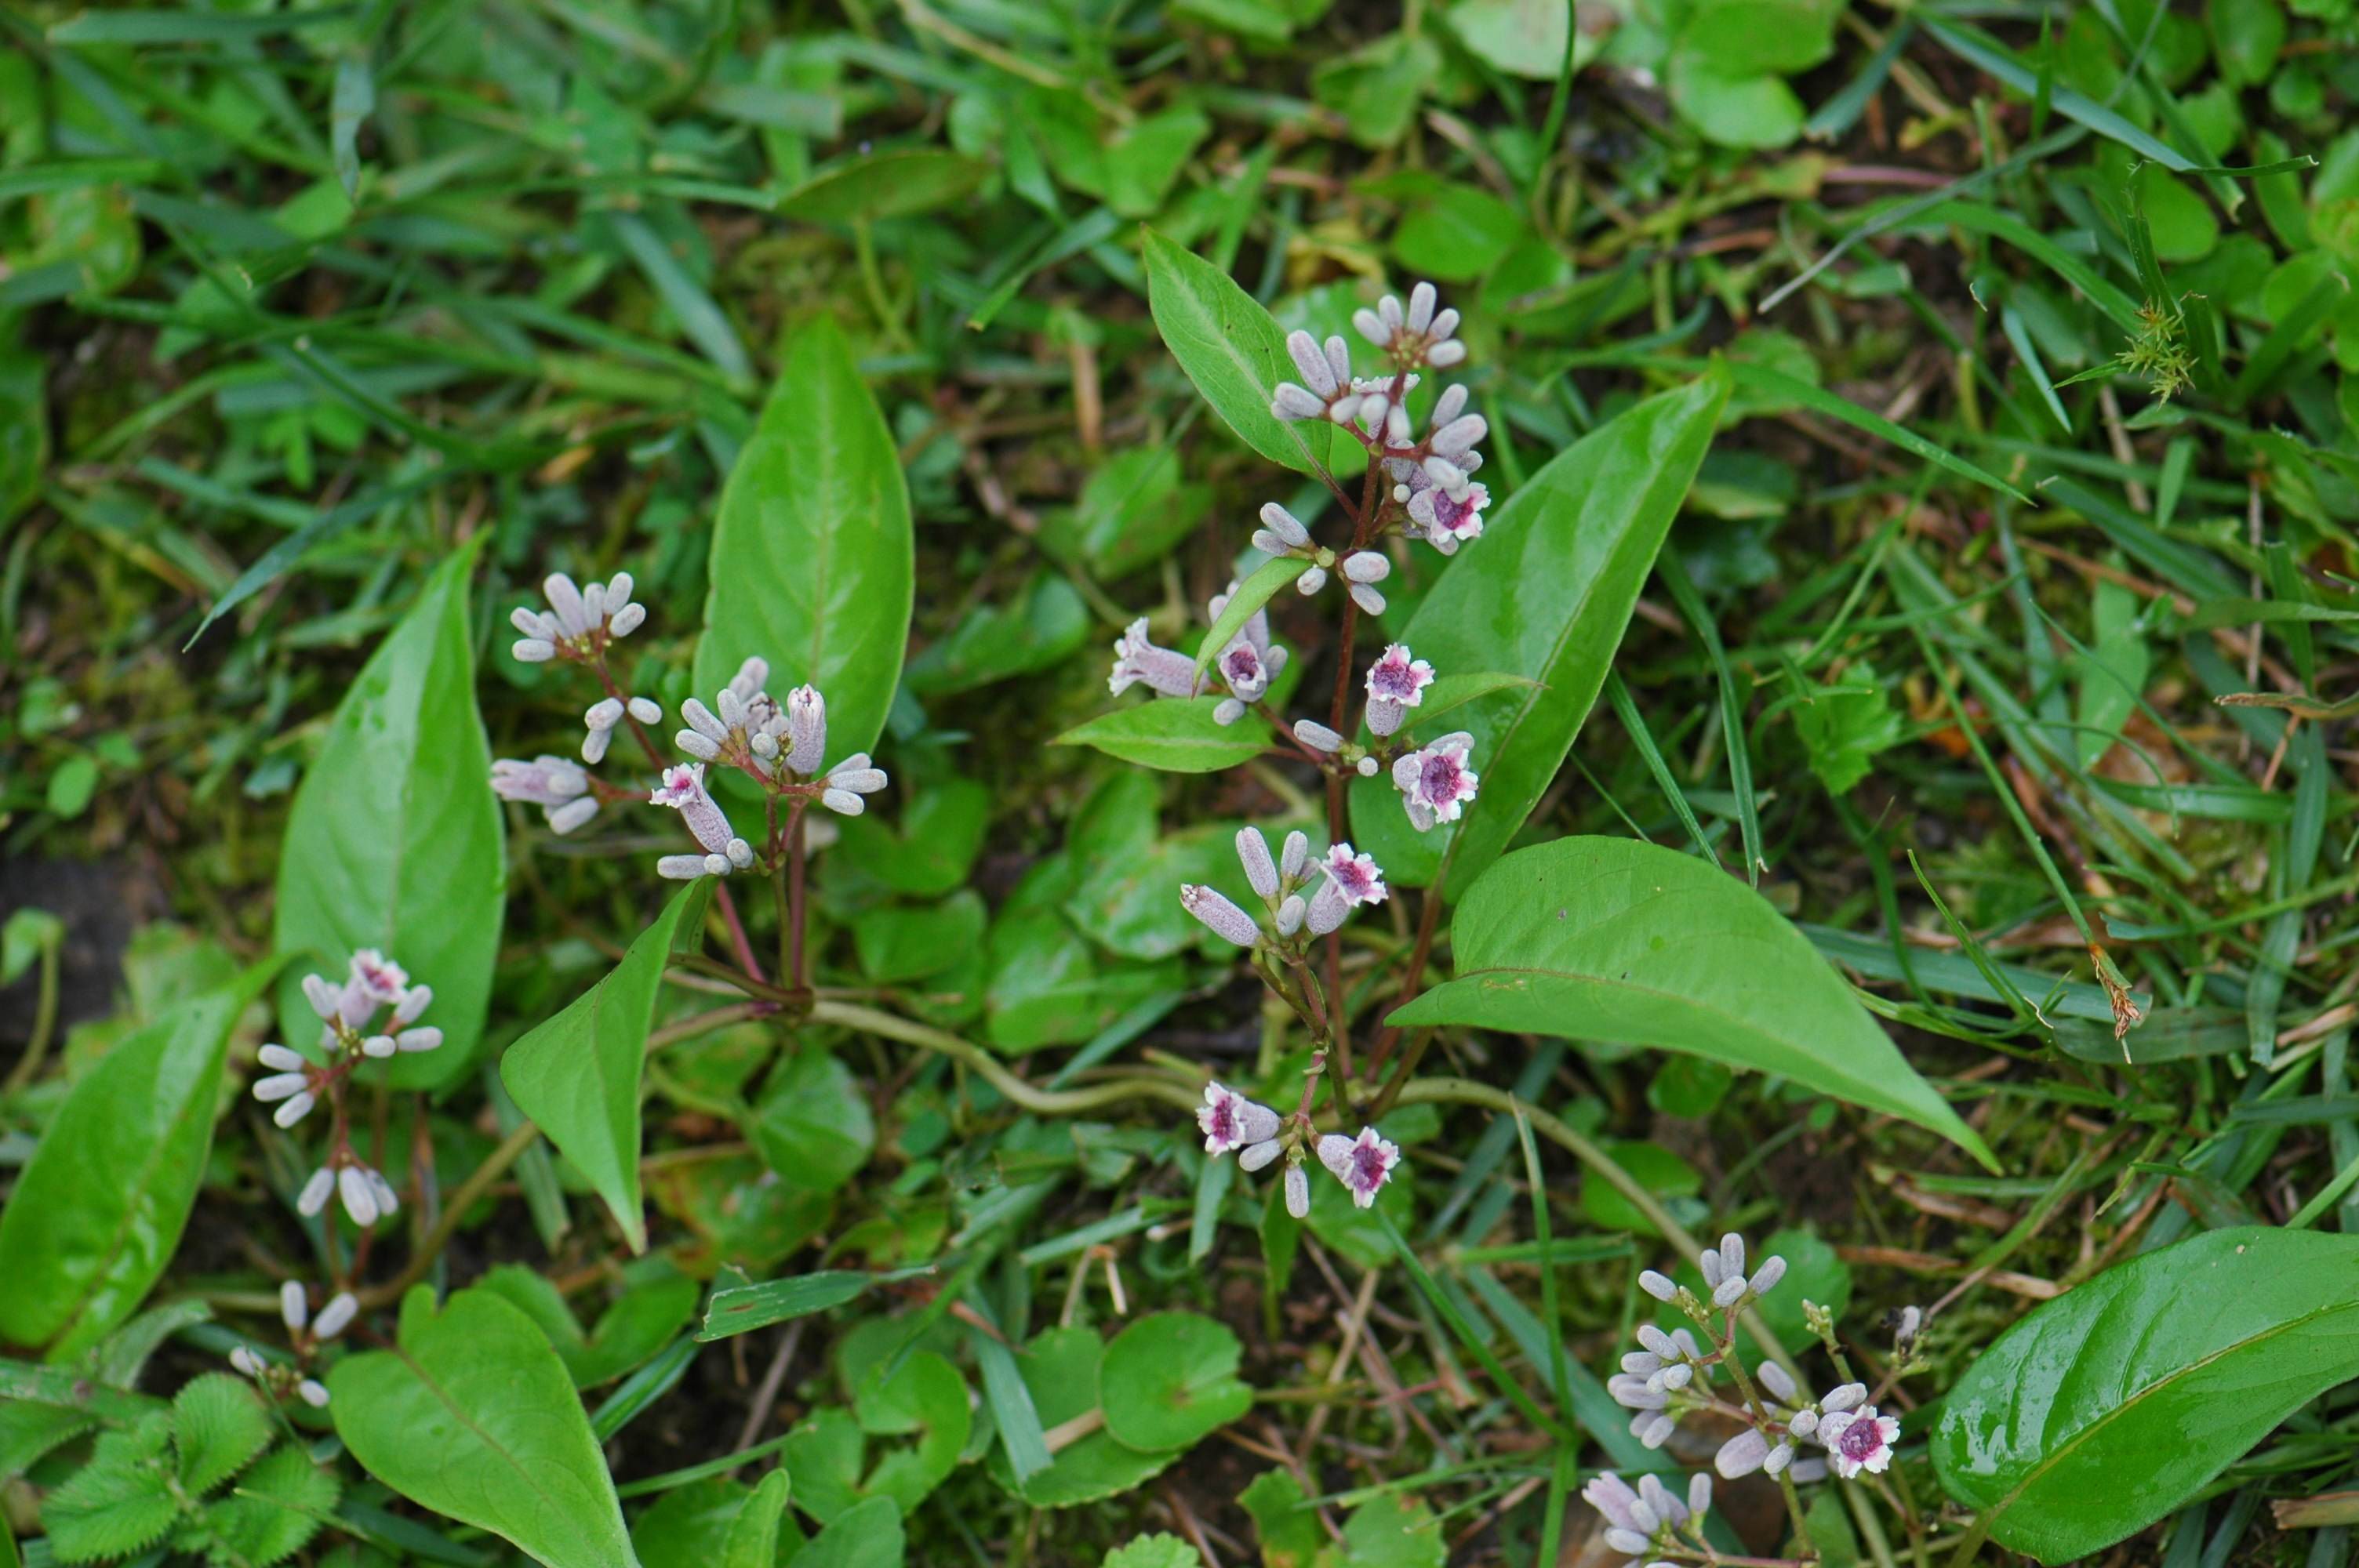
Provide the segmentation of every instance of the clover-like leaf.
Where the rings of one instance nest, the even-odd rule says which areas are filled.
[[[1128,1447],[1147,1451],[1187,1448],[1251,1409],[1252,1390],[1235,1376],[1242,1347],[1234,1334],[1219,1322],[1192,1312],[1174,1311],[1151,1315],[1134,1322],[1107,1346],[1098,1380],[1108,1432]]]

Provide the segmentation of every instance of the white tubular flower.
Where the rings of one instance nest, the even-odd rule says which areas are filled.
[[[589,794],[589,776],[580,765],[566,758],[544,754],[528,762],[514,759],[498,759],[492,765],[491,786],[499,798],[540,806],[551,828],[560,834],[571,831],[594,816],[599,806],[594,796]]]
[[[1366,719],[1373,733],[1386,737],[1397,730],[1408,708],[1421,705],[1423,690],[1434,681],[1434,672],[1426,661],[1414,659],[1407,644],[1388,644],[1381,657],[1371,665],[1364,683],[1367,696]]]
[[[1303,744],[1317,752],[1331,753],[1341,748],[1343,739],[1338,732],[1317,721],[1306,719],[1296,720],[1292,727],[1293,736]]]
[[[634,696],[625,703],[625,710],[631,718],[642,724],[655,724],[662,719],[662,707],[653,700],[645,697]]]
[[[1343,576],[1352,583],[1371,584],[1384,581],[1389,575],[1391,565],[1389,558],[1378,551],[1363,550],[1345,557],[1341,566]]]
[[[379,1215],[376,1195],[364,1168],[347,1164],[339,1171],[337,1180],[339,1193],[345,1211],[353,1224],[364,1229],[374,1225]]]
[[[297,1390],[299,1397],[314,1409],[324,1409],[330,1401],[330,1390],[315,1379],[304,1378],[298,1382]]]
[[[1237,946],[1249,948],[1256,944],[1261,934],[1257,924],[1247,913],[1215,889],[1204,885],[1182,883],[1179,893],[1183,908],[1217,935]]]
[[[590,731],[610,731],[620,723],[625,716],[625,705],[619,697],[608,697],[590,706],[584,712],[584,725]]]
[[[1265,658],[1264,652],[1241,632],[1219,654],[1215,665],[1236,700],[1248,704],[1258,700],[1267,690],[1274,674]]]
[[[678,748],[701,761],[709,762],[716,760],[722,755],[720,743],[695,729],[684,729],[675,732],[674,741]]]
[[[1314,566],[1301,574],[1296,580],[1295,586],[1299,594],[1305,597],[1313,596],[1322,589],[1328,580],[1328,573],[1324,568]]]
[[[389,1217],[397,1213],[400,1207],[397,1195],[382,1173],[372,1168],[362,1167],[364,1175],[375,1197],[379,1216]]]
[[[1299,1163],[1288,1163],[1283,1178],[1285,1202],[1288,1214],[1296,1220],[1307,1219],[1310,1212],[1310,1189],[1306,1173]]]
[[[1158,646],[1147,638],[1147,621],[1142,617],[1133,622],[1114,645],[1115,659],[1107,683],[1111,693],[1118,696],[1134,685],[1144,684],[1162,697],[1185,697],[1195,696],[1199,689],[1193,660],[1187,655]]]
[[[1373,1206],[1377,1193],[1388,1182],[1400,1158],[1397,1147],[1372,1128],[1363,1128],[1355,1140],[1331,1134],[1321,1139],[1318,1147],[1319,1159],[1352,1195],[1356,1206],[1364,1209]]]
[[[291,1129],[315,1107],[316,1099],[312,1093],[307,1091],[294,1096],[282,1103],[273,1118],[274,1124],[282,1129]]]
[[[1402,755],[1393,763],[1393,780],[1403,795],[1404,808],[1415,830],[1426,832],[1438,823],[1457,821],[1465,803],[1475,798],[1479,776],[1465,765],[1473,741],[1470,732],[1459,731],[1444,736],[1420,750]]]
[[[324,976],[312,974],[303,978],[301,985],[307,1000],[315,1012],[323,1022],[333,1022],[341,1019],[341,989]],[[495,781],[496,788],[498,764],[495,763]]]
[[[1669,1403],[1667,1393],[1661,1389],[1652,1386],[1648,1379],[1629,1373],[1618,1373],[1607,1379],[1606,1387],[1610,1397],[1625,1408],[1643,1411],[1661,1411]]]
[[[1230,697],[1220,699],[1213,711],[1213,718],[1216,724],[1223,727],[1232,726],[1243,719],[1249,709],[1244,701],[1234,697]]]
[[[248,1346],[241,1345],[233,1347],[227,1357],[230,1365],[242,1375],[260,1379],[267,1370],[267,1363]]]
[[[1350,905],[1373,904],[1385,901],[1388,894],[1380,869],[1370,855],[1356,852],[1347,840],[1334,845],[1318,863],[1318,868]]]
[[[789,771],[805,777],[816,773],[823,762],[827,732],[824,695],[808,683],[790,691],[785,705],[783,721],[786,738],[785,761]]]
[[[1797,1403],[1798,1385],[1786,1368],[1773,1361],[1765,1361],[1757,1368],[1756,1375],[1765,1387],[1779,1402],[1790,1406]]]
[[[1798,1457],[1787,1468],[1791,1479],[1800,1485],[1824,1480],[1829,1472],[1827,1460],[1812,1457]]]
[[[1205,1152],[1216,1157],[1250,1145],[1256,1146],[1276,1139],[1282,1122],[1277,1112],[1248,1098],[1214,1080],[1206,1086],[1203,1103],[1196,1111],[1197,1123],[1205,1135]]]
[[[1266,530],[1278,540],[1283,548],[1264,552],[1274,556],[1309,548],[1312,541],[1308,528],[1285,507],[1276,503],[1267,503],[1260,508],[1259,516]]]
[[[1289,382],[1281,383],[1275,388],[1271,411],[1280,419],[1298,420],[1325,417],[1343,424],[1351,417],[1358,401],[1352,389],[1348,347],[1341,337],[1330,337],[1322,346],[1305,330],[1289,333],[1285,347],[1307,386]]]
[[[1715,1455],[1714,1467],[1723,1479],[1736,1479],[1760,1469],[1769,1458],[1770,1447],[1767,1439],[1757,1430],[1747,1428],[1724,1443]]]
[[[1634,1529],[1611,1526],[1603,1533],[1604,1543],[1613,1551],[1635,1556],[1650,1551],[1651,1542],[1648,1535]]]
[[[1304,872],[1309,858],[1309,840],[1307,835],[1298,829],[1288,832],[1282,845],[1279,866],[1282,877],[1290,881],[1299,880]]]
[[[1353,582],[1348,586],[1348,594],[1353,601],[1362,611],[1372,616],[1382,616],[1387,602],[1380,590],[1363,583]]]
[[[298,1053],[281,1044],[270,1044],[261,1047],[257,1054],[261,1065],[277,1072],[300,1072],[307,1065],[304,1058]]]
[[[297,1206],[299,1214],[304,1217],[314,1217],[323,1210],[335,1187],[336,1182],[335,1172],[326,1167],[322,1167],[313,1173],[299,1194]]]
[[[1483,512],[1490,501],[1486,486],[1470,479],[1461,463],[1471,465],[1480,460],[1475,453],[1463,453],[1458,463],[1436,457],[1421,466],[1408,465],[1405,483],[1395,490],[1397,497],[1406,488],[1406,509],[1409,519],[1429,544],[1446,556],[1453,555],[1461,544],[1483,535]]]
[[[1762,1265],[1753,1275],[1748,1282],[1748,1290],[1756,1296],[1766,1294],[1782,1280],[1787,1269],[1787,1262],[1782,1257],[1773,1256],[1765,1260]]]
[[[363,1054],[373,1059],[384,1059],[396,1054],[399,1047],[394,1036],[384,1034],[373,1034],[363,1039],[361,1045]]]
[[[1480,414],[1466,414],[1456,417],[1434,431],[1430,438],[1431,450],[1448,458],[1459,458],[1474,447],[1487,432],[1487,422]]]
[[[1700,1520],[1711,1510],[1712,1483],[1711,1476],[1705,1472],[1699,1471],[1690,1475],[1687,1504],[1690,1516]]]
[[[1305,924],[1312,935],[1324,935],[1339,928],[1350,910],[1350,903],[1332,881],[1324,881],[1314,891],[1305,912]]]
[[[1281,937],[1292,937],[1303,925],[1308,914],[1308,904],[1300,893],[1291,893],[1283,900],[1275,916],[1275,927]]]
[[[703,782],[704,769],[701,763],[677,764],[665,770],[660,785],[650,794],[649,803],[679,810],[688,828],[710,857],[721,855],[734,834],[723,811],[708,794]]]
[[[1235,837],[1235,846],[1241,864],[1255,892],[1265,899],[1277,896],[1280,881],[1279,873],[1265,838],[1257,828],[1249,826],[1239,829]]]
[[[407,1025],[415,1022],[431,1002],[433,992],[429,986],[419,984],[409,987],[394,1011],[393,1021],[397,1025]]]
[[[1662,1411],[1643,1411],[1632,1418],[1629,1429],[1646,1448],[1652,1450],[1660,1448],[1676,1428],[1676,1418]]]
[[[331,1298],[319,1313],[313,1325],[314,1339],[323,1341],[336,1337],[353,1321],[358,1310],[358,1301],[351,1292],[342,1292]]]
[[[847,816],[860,816],[865,809],[864,795],[881,791],[888,782],[885,772],[873,766],[867,752],[854,754],[839,762],[827,774],[821,803],[830,810]]]
[[[1641,1476],[1638,1487],[1642,1507],[1662,1524],[1676,1530],[1687,1523],[1689,1512],[1686,1503],[1656,1476],[1649,1474]]]
[[[701,854],[674,854],[660,857],[657,863],[657,873],[664,879],[688,881],[708,874],[714,874],[708,870],[707,863],[708,857]]]
[[[1609,1528],[1623,1530],[1636,1530],[1636,1521],[1632,1509],[1639,1500],[1637,1494],[1614,1473],[1603,1472],[1595,1476],[1582,1487],[1582,1497],[1603,1517]]]
[[[1239,1153],[1239,1167],[1248,1173],[1257,1172],[1272,1162],[1284,1150],[1281,1141],[1273,1137],[1250,1145]]]
[[[1840,1386],[1819,1401],[1821,1411],[1830,1413],[1845,1412],[1855,1409],[1864,1402],[1867,1393],[1865,1385],[1857,1381]]]
[[[257,1102],[269,1104],[289,1099],[304,1091],[308,1084],[308,1075],[299,1070],[266,1076],[256,1080],[251,1089]]]
[[[308,1300],[304,1286],[297,1281],[283,1281],[280,1290],[280,1313],[285,1325],[292,1332],[301,1332],[309,1319]]]
[[[345,1022],[356,1027],[365,1022],[382,1005],[398,1005],[408,989],[408,975],[401,966],[372,947],[357,951],[350,961],[348,977],[340,999],[340,1013]]]
[[[395,1048],[401,1053],[421,1053],[438,1049],[443,1041],[443,1032],[437,1026],[418,1026],[402,1029],[394,1037]]]
[[[1656,1271],[1642,1271],[1638,1282],[1642,1289],[1659,1301],[1669,1303],[1675,1300],[1678,1289],[1674,1281]]]
[[[1724,1279],[1713,1290],[1712,1299],[1713,1305],[1720,1308],[1734,1307],[1744,1299],[1746,1292],[1746,1282],[1743,1275],[1734,1275]]]
[[[1796,1452],[1794,1444],[1789,1441],[1781,1440],[1772,1444],[1764,1462],[1764,1470],[1772,1476],[1781,1474],[1792,1462]]]

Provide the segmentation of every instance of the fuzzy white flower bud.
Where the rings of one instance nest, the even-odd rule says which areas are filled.
[[[1297,720],[1292,727],[1292,734],[1303,744],[1317,752],[1332,753],[1343,745],[1343,738],[1338,732],[1317,721],[1306,719]]]
[[[328,1168],[322,1167],[313,1173],[299,1194],[297,1206],[299,1214],[307,1218],[315,1217],[323,1210],[336,1185],[335,1173]]]
[[[1235,844],[1238,856],[1250,885],[1257,895],[1266,898],[1276,897],[1279,887],[1279,875],[1265,838],[1257,828],[1249,826],[1239,829],[1235,836]]]
[[[291,1280],[283,1282],[279,1292],[281,1319],[290,1331],[301,1331],[309,1318],[308,1300],[303,1284]]]
[[[1284,1193],[1286,1205],[1288,1214],[1297,1220],[1307,1219],[1310,1210],[1310,1190],[1306,1173],[1299,1164],[1288,1164],[1284,1176]]]
[[[1259,925],[1245,911],[1215,889],[1199,884],[1183,883],[1179,893],[1183,908],[1217,935],[1240,946],[1252,947],[1260,936]]]
[[[358,1311],[358,1301],[351,1292],[336,1293],[321,1310],[314,1325],[314,1336],[321,1340],[332,1339],[340,1335],[353,1321]]]

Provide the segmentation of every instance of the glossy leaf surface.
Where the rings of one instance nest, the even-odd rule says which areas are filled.
[[[1845,982],[1800,932],[1755,891],[1708,863],[1659,845],[1596,837],[1571,837],[1519,851],[1498,861],[1467,895],[1451,925],[1455,978],[1393,1013],[1389,1022],[1405,1025],[1461,1024],[1677,1050],[1788,1078],[1811,1089],[1927,1127],[1991,1164],[1988,1149],[1910,1065]]]
[[[620,1222],[634,1251],[646,1249],[646,1229],[638,1169],[641,1137],[640,1087],[647,1045],[667,961],[681,941],[695,942],[709,881],[701,878],[682,886],[608,975],[557,1015],[513,1044],[501,1060],[501,1076],[511,1096],[591,1184]]]
[[[444,1031],[439,1050],[399,1055],[365,1074],[403,1088],[437,1088],[466,1072],[484,1020],[505,908],[504,817],[487,784],[491,757],[476,703],[467,584],[478,551],[472,546],[452,553],[375,651],[335,711],[324,742],[294,796],[279,864],[274,949],[293,960],[277,990],[285,1043],[300,1051],[312,1046],[320,1022],[302,995],[300,979],[317,966],[341,985],[348,960],[357,949],[376,948],[435,992],[426,1022]]]
[[[1166,344],[1215,413],[1254,450],[1272,461],[1300,472],[1313,472],[1310,446],[1270,408],[1277,384],[1299,378],[1285,348],[1285,336],[1266,311],[1223,272],[1150,229],[1142,242],[1152,315]],[[1324,429],[1313,424],[1322,443],[1327,438]]]
[[[2099,1552],[2180,1507],[2288,1416],[2325,1390],[2359,1375],[2359,1237],[2244,1227],[2212,1231],[2120,1264],[2032,1312],[1977,1356],[1947,1398],[1930,1448],[1941,1481],[1958,1501],[1994,1513],[1993,1540],[2051,1563]]]
[[[1172,773],[1206,773],[1234,767],[1260,754],[1273,743],[1272,728],[1259,714],[1248,712],[1230,726],[1218,725],[1212,717],[1223,697],[1208,696],[1190,698],[1160,698],[1117,708],[1062,733],[1054,743],[1061,745],[1085,745],[1123,761]]]
[[[462,1291],[438,1314],[430,1288],[419,1286],[402,1301],[397,1348],[348,1356],[328,1375],[336,1432],[357,1460],[376,1478],[427,1509],[497,1534],[549,1568],[637,1568],[606,1465],[565,1367],[528,1316],[487,1291]]]
[[[1457,898],[1505,849],[1555,776],[1605,679],[1637,598],[1710,442],[1729,386],[1719,372],[1634,406],[1536,471],[1487,521],[1484,535],[1454,557],[1397,638],[1444,677],[1475,671],[1517,676],[1539,684],[1504,689],[1457,708],[1448,728],[1470,732],[1480,793],[1459,821],[1419,834],[1409,824],[1389,774],[1354,781],[1351,791],[1353,842],[1377,860],[1391,883],[1423,887],[1446,875],[1449,894]]]
[[[827,763],[874,747],[899,678],[911,612],[913,543],[908,492],[890,430],[839,327],[824,316],[799,329],[785,345],[777,382],[724,487],[713,532],[704,626],[694,663],[694,687],[708,703],[753,654],[768,660],[773,695],[811,683],[826,697],[829,728]]]
[[[252,970],[233,985],[197,997],[123,1040],[84,1073],[54,1116],[0,1214],[0,1339],[28,1348],[46,1347],[53,1360],[75,1356],[130,1317],[175,1250],[193,1206],[209,1155],[224,1054],[234,1022],[267,983],[276,964]]]

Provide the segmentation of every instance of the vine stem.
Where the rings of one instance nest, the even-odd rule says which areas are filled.
[[[962,1062],[1013,1103],[1038,1114],[1071,1114],[1129,1099],[1149,1098],[1193,1111],[1201,1093],[1173,1077],[1140,1075],[1108,1080],[1084,1088],[1059,1091],[1040,1088],[1017,1076],[986,1051],[958,1036],[876,1009],[825,1000],[814,1001],[809,1017],[812,1022],[840,1024],[929,1049]]]
[[[375,1309],[397,1303],[409,1288],[423,1279],[468,1212],[530,1147],[540,1130],[534,1121],[525,1119],[449,1197],[440,1216],[399,1274],[385,1284],[357,1292],[362,1307]]]

